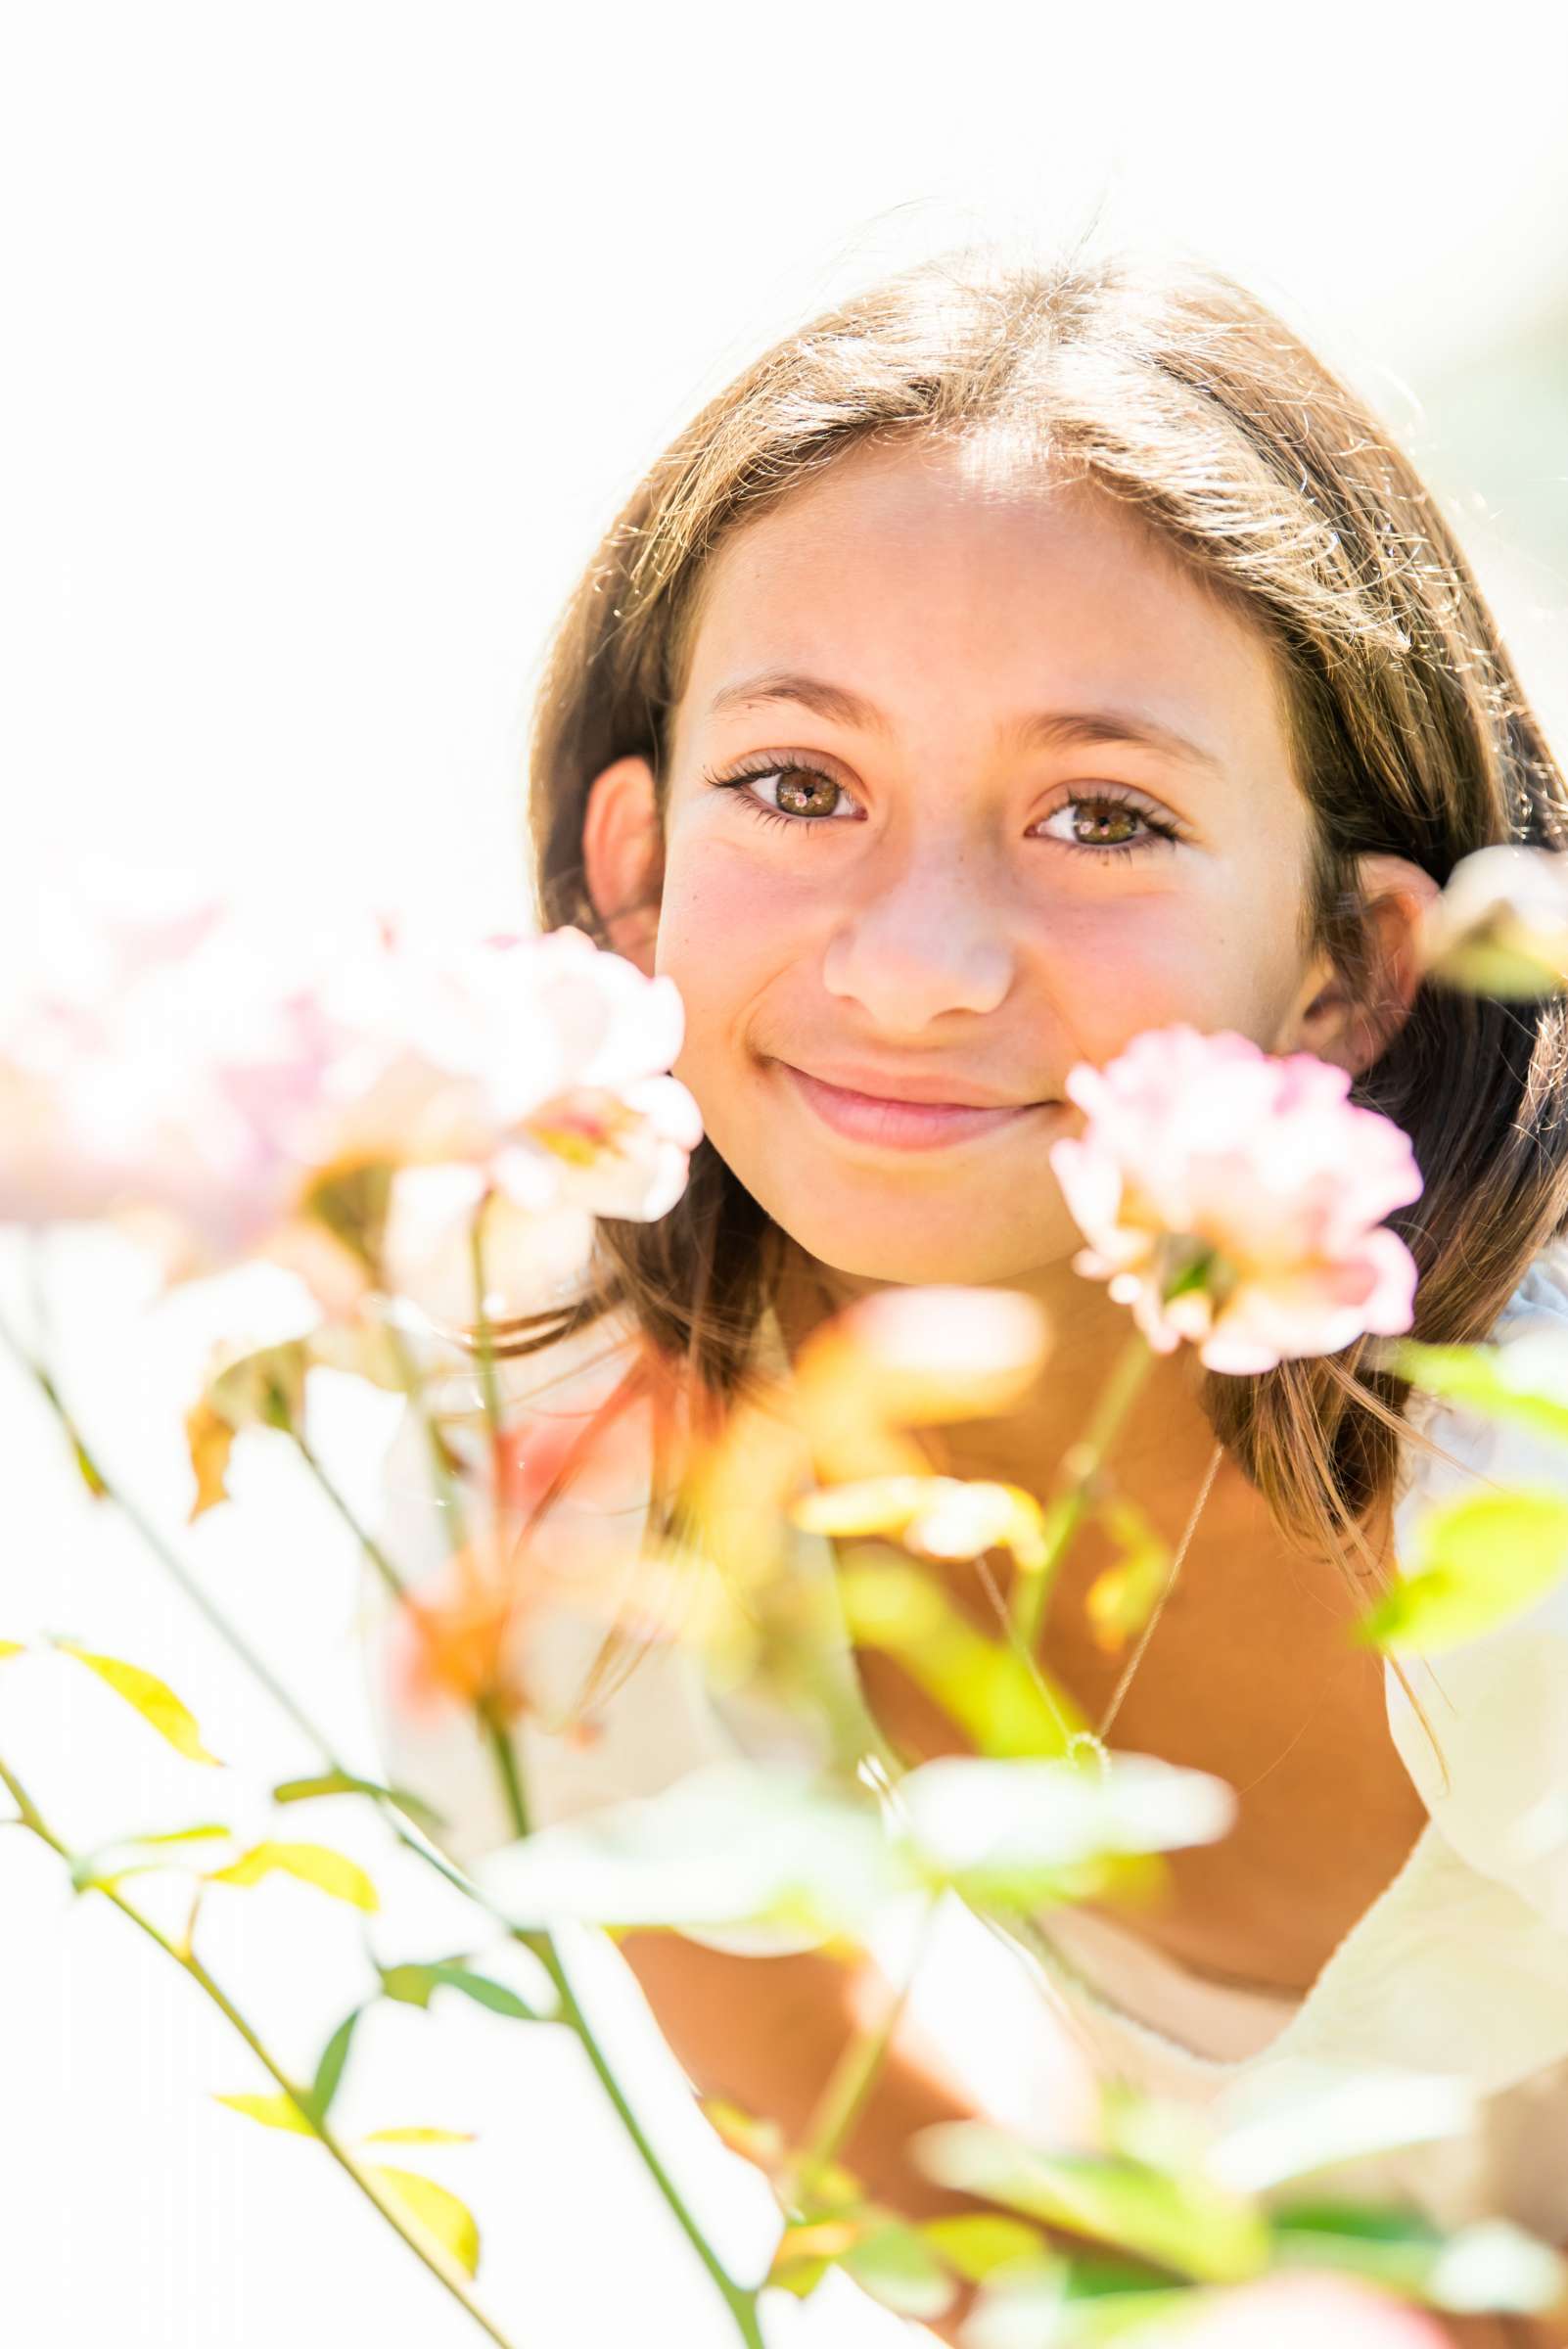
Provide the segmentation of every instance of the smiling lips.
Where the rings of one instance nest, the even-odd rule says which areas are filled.
[[[1038,1111],[1058,1108],[1060,1104],[1044,1101],[995,1104],[894,1098],[852,1089],[828,1082],[781,1060],[778,1064],[806,1103],[824,1124],[848,1138],[902,1149],[927,1149],[975,1137],[1015,1124]]]

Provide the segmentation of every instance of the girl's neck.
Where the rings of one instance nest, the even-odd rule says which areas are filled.
[[[1004,1418],[952,1423],[940,1430],[913,1431],[940,1473],[1013,1483],[1044,1499],[1068,1450],[1082,1439],[1116,1364],[1135,1329],[1130,1312],[1065,1263],[1016,1282],[994,1284],[1033,1295],[1046,1315],[1049,1338],[1045,1369],[1024,1404]],[[1193,1349],[1155,1356],[1108,1457],[1137,1491],[1197,1492],[1213,1452],[1216,1438],[1199,1402],[1204,1369]],[[793,1363],[807,1338],[829,1314],[892,1284],[838,1272],[791,1248],[782,1258],[772,1300],[786,1353]]]

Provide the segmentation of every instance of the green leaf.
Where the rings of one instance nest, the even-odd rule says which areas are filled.
[[[58,1649],[78,1659],[136,1710],[149,1725],[189,1760],[220,1768],[228,1766],[202,1745],[196,1721],[187,1708],[162,1681],[138,1666],[87,1649],[74,1642],[57,1637],[52,1642]]]
[[[945,2216],[921,2223],[920,2233],[955,2272],[971,2282],[978,2282],[1003,2264],[1026,2257],[1039,2258],[1045,2246],[1038,2231],[1024,2221],[999,2214],[977,2212]]]
[[[125,1865],[100,1865],[96,1860],[78,1857],[71,1865],[69,1874],[73,1889],[78,1892],[93,1888],[112,1890],[138,1873],[157,1872],[170,1864],[157,1861],[146,1861]]]
[[[435,1988],[448,1986],[493,2011],[515,2020],[535,2021],[542,2018],[507,1986],[453,1963],[406,1963],[380,1970],[385,1996],[427,2009]]]
[[[358,2141],[363,2144],[386,2142],[420,2144],[477,2142],[476,2133],[455,2131],[430,2126],[407,2126],[376,2130]]]
[[[308,2121],[290,2097],[281,2094],[246,2094],[216,2095],[214,2100],[272,2128],[307,2135],[313,2134]]]
[[[1475,1494],[1427,1509],[1417,1519],[1412,1551],[1395,1588],[1354,1629],[1360,1644],[1435,1654],[1499,1627],[1530,1609],[1568,1573],[1568,1496],[1548,1490]]]
[[[220,1363],[206,1388],[202,1403],[235,1431],[257,1425],[291,1433],[302,1423],[310,1351],[308,1341],[296,1337]]]
[[[1407,2297],[1457,2315],[1488,2312],[1527,2315],[1551,2309],[1568,2285],[1568,2264],[1555,2250],[1508,2220],[1479,2220],[1449,2234],[1407,2206],[1372,2206],[1329,2199],[1279,2206],[1271,2213],[1278,2263],[1321,2267],[1360,2276]]]
[[[163,1860],[158,1858],[133,1861],[123,1865],[105,1866],[102,1863],[113,1853],[130,1853],[190,1842],[228,1838],[233,1830],[218,1823],[206,1823],[179,1829],[120,1839],[75,1856],[69,1870],[73,1888],[78,1891],[94,1886],[110,1889],[130,1875],[178,1865],[178,1859]]]
[[[368,2165],[368,2173],[471,2279],[477,2275],[480,2257],[480,2234],[476,2221],[466,2205],[448,2189],[416,2173],[379,2165]]]
[[[1328,2201],[1280,2207],[1270,2213],[1277,2264],[1319,2267],[1359,2276],[1411,2298],[1422,2298],[1438,2252],[1446,2239],[1442,2230],[1408,2207],[1368,2208],[1353,2203]]]
[[[204,1822],[183,1828],[139,1835],[124,1840],[138,1848],[177,1844],[190,1841],[228,1837],[234,1830],[220,1822]]]
[[[27,1652],[25,1643],[0,1638],[0,1661]]]
[[[694,1771],[658,1795],[625,1801],[570,1821],[552,1824],[477,1861],[473,1872],[485,1896],[514,1923],[542,1927],[564,1918],[612,1926],[670,1926],[778,1921],[819,1936],[860,1936],[881,1903],[894,1892],[917,1888],[919,1879],[885,1832],[874,1801],[838,1793],[798,1771],[729,1760]]]
[[[306,1843],[287,1843],[268,1841],[252,1848],[227,1867],[208,1873],[208,1882],[252,1885],[273,1871],[288,1873],[333,1896],[368,1911],[379,1910],[379,1896],[368,1874],[346,1856],[328,1847]]]
[[[948,2270],[917,2227],[894,2220],[872,2227],[843,2256],[840,2264],[868,2294],[895,2312],[919,2322],[940,2316],[952,2306],[957,2290]]]
[[[309,2096],[311,2110],[318,2122],[326,2119],[343,2075],[355,2027],[363,2009],[357,2006],[343,2021],[329,2040],[318,2062]]]
[[[821,2256],[812,2258],[790,2259],[775,2263],[763,2281],[768,2288],[779,2288],[804,2301],[814,2291],[835,2263]]]
[[[853,2217],[833,2217],[787,2224],[776,2245],[764,2283],[781,2288],[804,2300],[815,2289],[831,2267],[839,2263],[865,2230],[861,2222]]]
[[[964,2336],[978,2349],[1103,2349],[1103,2345],[1143,2340],[1153,2349],[1178,2336],[1167,2328],[1192,2319],[1208,2294],[1195,2285],[1175,2287],[1142,2272],[1106,2262],[1068,2260],[1053,2256],[1008,2264],[984,2284]]]
[[[283,1782],[272,1789],[272,1800],[281,1804],[343,1793],[352,1793],[387,1799],[428,1824],[442,1828],[449,1823],[442,1814],[408,1790],[384,1786],[376,1781],[341,1772],[333,1772]]]
[[[1267,2221],[1247,2198],[1228,2192],[1196,2172],[1177,2177],[1131,2159],[1047,2152],[1027,2147],[1006,2133],[979,2123],[951,2123],[922,2130],[916,2142],[920,2166],[938,2182],[1002,2204],[1041,2223],[1070,2230],[1172,2268],[1198,2280],[1232,2281],[1263,2272],[1268,2265],[1269,2238]]]
[[[852,1550],[839,1578],[838,1589],[846,1623],[854,1643],[890,1654],[924,1692],[968,1734],[981,1754],[993,1757],[1062,1755],[1068,1732],[1090,1725],[1074,1698],[1042,1667],[1043,1689],[1024,1659],[976,1629],[931,1571],[900,1562],[868,1562],[865,1553]]]
[[[899,1780],[899,1795],[911,1854],[929,1881],[951,1885],[971,1903],[1031,1909],[1072,1888],[1072,1873],[1123,1854],[1152,1852],[1216,1840],[1234,1823],[1235,1794],[1222,1779],[1140,1754],[1116,1753],[1108,1768],[1051,1759],[1004,1760],[949,1756],[918,1766]]]
[[[73,1430],[69,1432],[73,1463],[88,1494],[96,1501],[109,1497],[110,1489],[91,1454]]]
[[[1557,1330],[1531,1330],[1516,1338],[1490,1345],[1440,1347],[1402,1339],[1379,1355],[1379,1363],[1424,1392],[1462,1405],[1492,1418],[1518,1424],[1568,1445],[1568,1340]]]

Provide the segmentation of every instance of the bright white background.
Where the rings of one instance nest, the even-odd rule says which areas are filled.
[[[1347,7],[1087,11],[832,7],[530,11],[502,7],[40,5],[0,20],[0,295],[6,345],[0,541],[4,855],[0,859],[0,986],[26,968],[38,884],[126,862],[205,868],[290,905],[331,874],[489,924],[525,913],[522,756],[530,690],[548,622],[625,489],[694,407],[792,322],[888,268],[972,235],[1073,232],[1095,210],[1130,239],[1174,240],[1247,278],[1375,401],[1447,501],[1560,751],[1568,740],[1568,30],[1542,12]],[[213,2105],[210,2093],[268,2085],[219,2016],[103,1901],[70,1902],[54,1858],[11,1829],[0,1836],[0,2189],[8,2331],[27,2349],[256,2349],[367,2339],[382,2349],[446,2349],[481,2337],[315,2149]],[[350,2130],[417,2120],[481,2131],[479,2145],[406,2157],[469,2197],[485,2233],[482,2294],[520,2349],[638,2339],[719,2347],[731,2329],[599,2108],[574,2049],[439,2001],[430,2014],[384,2007],[360,2031],[339,2110]],[[75,1494],[45,1418],[0,1368],[0,1635],[52,1627],[159,1670],[189,1699],[231,1774],[183,1764],[73,1666],[24,1659],[0,1681],[0,1748],[71,1842],[208,1816],[265,1827],[256,1792],[311,1758],[117,1526]],[[350,1639],[354,1563],[338,1530],[263,1441],[242,1462],[240,1505],[180,1536],[190,1565],[345,1749],[374,1767]],[[189,1501],[176,1411],[198,1342],[192,1315],[144,1325],[145,1271],[122,1248],[82,1242],[58,1253],[58,1339],[71,1393],[114,1466],[177,1537]],[[363,1986],[354,1912],[281,1881],[210,1906],[199,1947],[283,2057],[302,2070]],[[382,1883],[377,1948],[399,1957],[459,1947],[471,1913],[368,1820],[336,1807],[277,1814],[278,1831],[342,1838]],[[655,2050],[646,2055],[662,2132],[738,2261],[762,2258],[772,2224],[756,2180],[713,2147]],[[849,2289],[776,2317],[778,2342],[885,2344],[907,2336]],[[344,1475],[369,1477],[377,1426],[343,1424]],[[0,1303],[21,1314],[20,1259],[0,1251]]]

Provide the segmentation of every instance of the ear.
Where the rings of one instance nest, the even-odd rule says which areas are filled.
[[[1424,908],[1441,895],[1441,885],[1413,861],[1379,852],[1358,858],[1357,872],[1364,898],[1373,964],[1370,1000],[1354,1001],[1326,955],[1318,955],[1301,989],[1284,1050],[1303,1049],[1360,1076],[1379,1058],[1407,1019],[1421,976],[1416,949],[1417,931]]]
[[[663,846],[652,768],[645,759],[628,755],[603,769],[590,785],[583,821],[582,855],[588,893],[606,928],[612,949],[653,976],[663,871]]]

